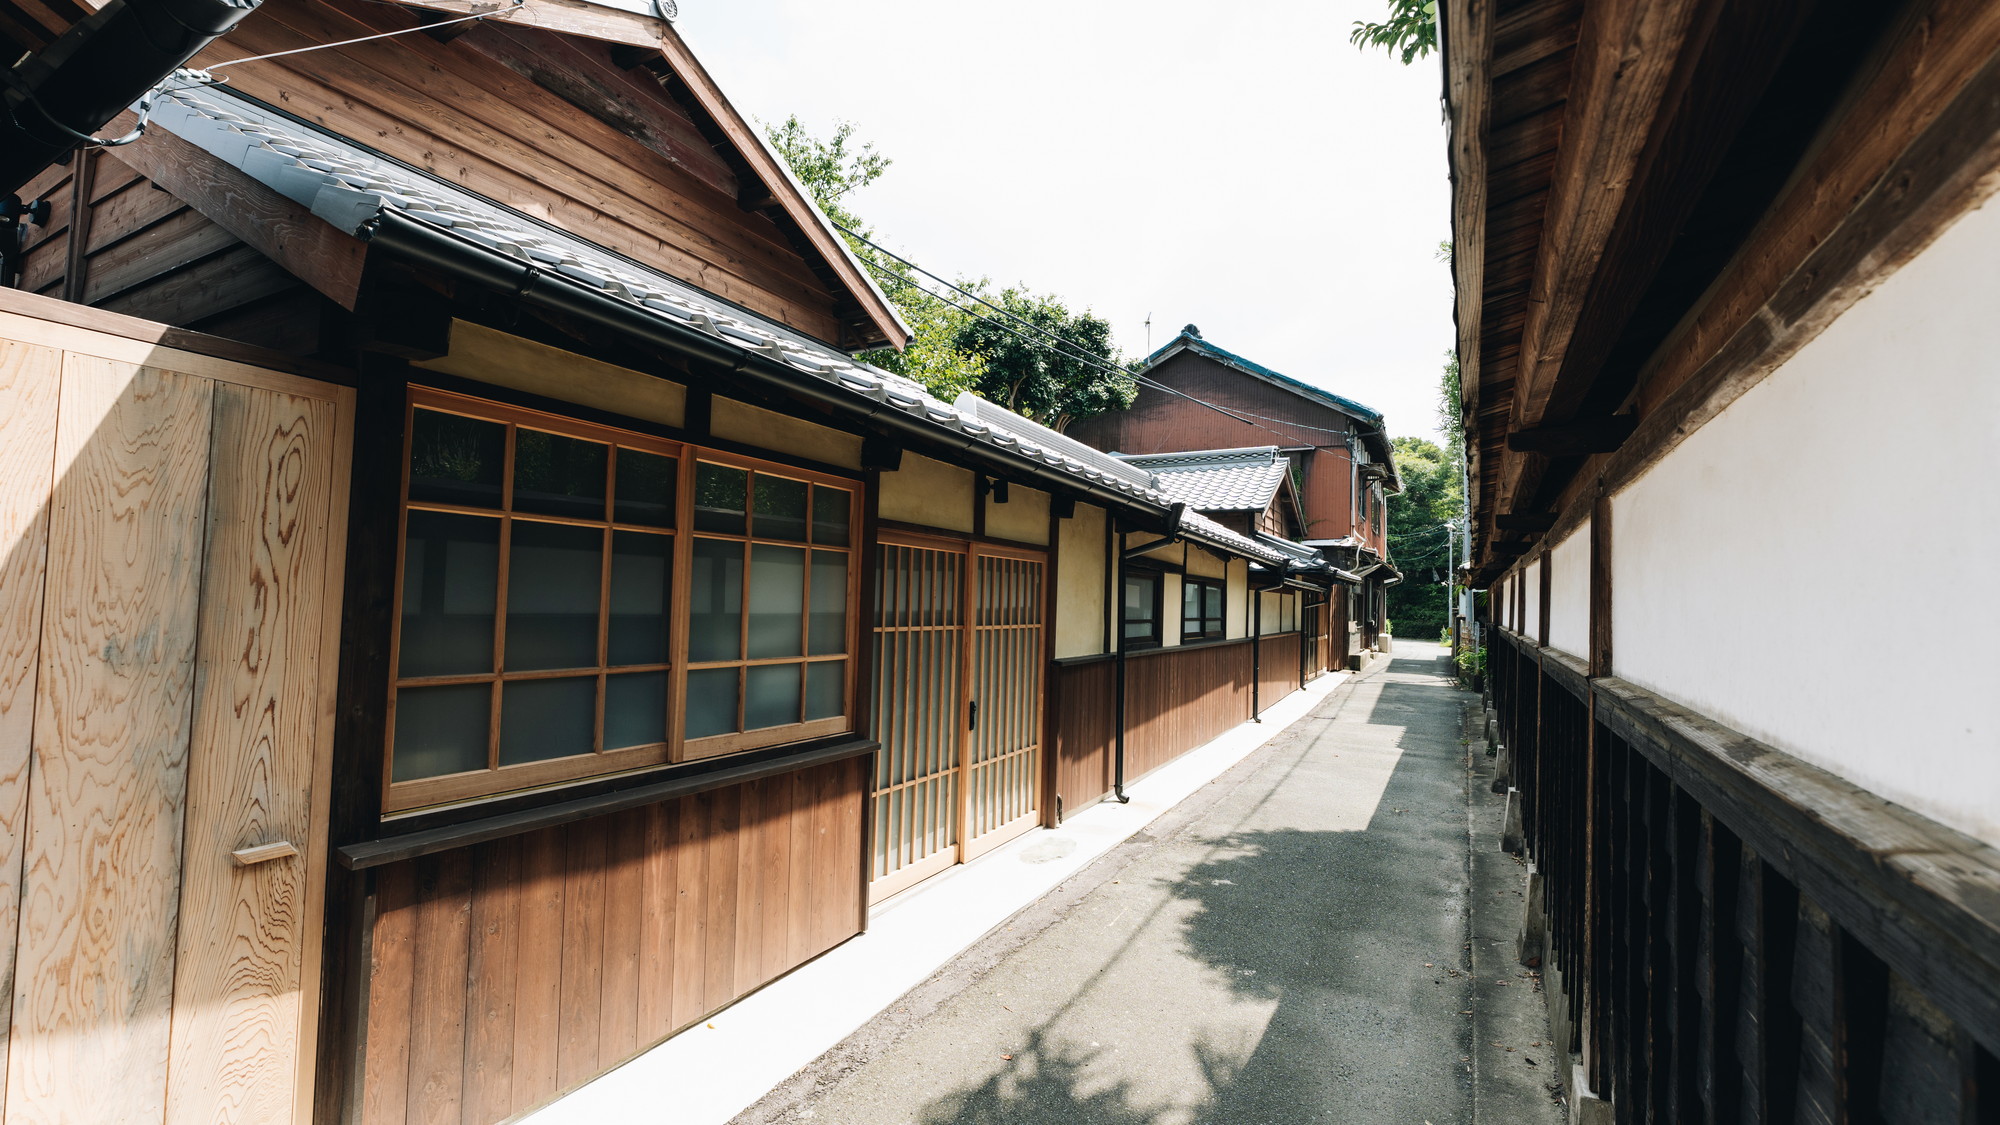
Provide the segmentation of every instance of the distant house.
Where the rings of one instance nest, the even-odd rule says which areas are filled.
[[[1381,414],[1353,400],[1276,371],[1213,344],[1191,323],[1173,340],[1149,356],[1139,372],[1144,378],[1132,408],[1076,422],[1067,432],[1082,442],[1129,458],[1273,446],[1291,465],[1300,541],[1317,548],[1332,565],[1363,578],[1351,591],[1347,615],[1354,632],[1352,651],[1376,647],[1386,614],[1386,588],[1402,578],[1389,559],[1386,535],[1386,496],[1402,489]]]

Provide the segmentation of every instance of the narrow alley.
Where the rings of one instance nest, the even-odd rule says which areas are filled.
[[[1441,647],[1402,641],[1400,654],[1330,697],[1277,738],[946,967],[939,977],[737,1119],[743,1123],[1104,1123],[1463,1122],[1473,1120],[1474,1001],[1468,923],[1468,779],[1461,723],[1468,696],[1446,678]],[[1562,1120],[1555,1103],[1526,1098],[1510,1107],[1507,1121]],[[1507,894],[1499,910],[1518,911],[1518,898]]]

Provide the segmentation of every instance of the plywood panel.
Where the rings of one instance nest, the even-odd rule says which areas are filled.
[[[168,1106],[170,1122],[279,1122],[291,1120],[299,1050],[307,873],[324,859],[312,825],[315,752],[319,731],[319,653],[335,407],[329,402],[223,385],[215,389],[206,559],[203,571],[192,746],[190,758]],[[245,867],[233,861],[233,850],[283,841],[295,844],[298,855]]]
[[[11,1122],[160,1120],[165,1107],[177,906],[210,425],[211,384],[189,376],[71,355],[64,362],[41,660],[30,782],[13,1042],[7,1081]]]
[[[40,637],[61,355],[53,349],[0,342],[0,419],[5,419],[5,441],[0,443],[0,936],[17,933],[27,794]],[[9,1015],[14,994],[14,941],[0,939],[0,1075],[6,1074]]]

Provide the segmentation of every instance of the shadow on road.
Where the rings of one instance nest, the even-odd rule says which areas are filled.
[[[1065,1011],[1108,1000],[1082,996],[1101,987],[1103,970],[1042,1023],[1004,1069],[978,1084],[942,1095],[926,1106],[925,1123],[1036,1125],[1429,1121],[1436,1125],[1467,1120],[1470,1104],[1470,964],[1464,945],[1465,811],[1455,688],[1437,683],[1441,662],[1411,657],[1391,662],[1365,715],[1352,712],[1338,723],[1322,723],[1251,782],[1269,789],[1236,830],[1199,819],[1186,830],[1200,849],[1191,863],[1149,873],[1193,911],[1174,911],[1187,973],[1214,1002],[1217,977],[1230,995],[1276,1005],[1246,1058],[1240,1043],[1225,1050],[1203,1037],[1200,1011],[1158,1034],[1184,1037],[1207,1090],[1151,1092],[1147,1083],[1104,1063],[1099,1049],[1078,1050],[1056,1028]],[[1370,736],[1384,758],[1392,747],[1400,754],[1364,830],[1314,830],[1314,802],[1341,800],[1347,776],[1330,758]]]

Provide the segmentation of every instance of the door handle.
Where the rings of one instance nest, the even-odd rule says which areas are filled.
[[[969,702],[969,707],[968,730],[976,730],[978,713],[978,702],[975,700]]]
[[[231,857],[237,866],[247,867],[279,859],[297,856],[300,850],[289,841],[277,841],[269,843],[238,848],[231,852]]]

